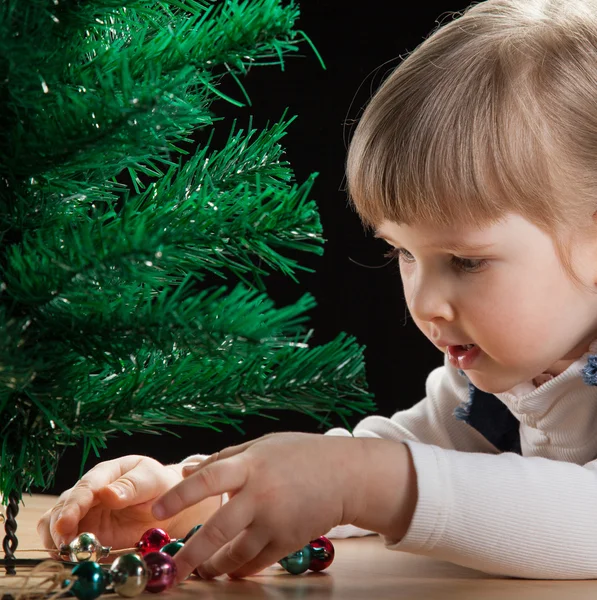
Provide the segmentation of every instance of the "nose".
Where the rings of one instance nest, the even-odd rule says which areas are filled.
[[[424,277],[421,274],[413,284],[411,290],[407,290],[406,296],[409,309],[414,319],[424,322],[433,323],[440,319],[450,321],[454,321],[454,308],[449,296],[447,289],[436,278]],[[440,334],[435,327],[434,338],[438,338]]]

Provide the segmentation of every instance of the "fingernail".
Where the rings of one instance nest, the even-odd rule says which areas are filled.
[[[185,478],[189,477],[194,474],[197,470],[198,469],[183,469],[182,474],[183,478]]]
[[[157,504],[154,504],[152,510],[154,517],[160,520],[164,519],[166,516],[166,509],[160,504],[155,503]]]
[[[183,475],[187,475],[198,470],[202,463],[198,463],[193,463],[185,464],[183,467]]]
[[[122,486],[116,484],[112,484],[107,487],[120,498],[125,498],[126,496],[126,492]]]
[[[196,573],[203,579],[211,579],[215,576],[210,572],[210,570],[205,568],[202,566],[203,567],[199,567],[196,569]]]

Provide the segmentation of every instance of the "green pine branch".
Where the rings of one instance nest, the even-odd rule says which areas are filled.
[[[295,279],[294,269],[310,270],[276,251],[290,249],[321,253],[321,227],[314,202],[307,200],[313,179],[300,186],[288,186],[291,174],[279,161],[279,140],[287,124],[279,123],[271,130],[264,131],[250,144],[254,129],[244,136],[239,132],[230,136],[227,147],[208,156],[208,148],[201,149],[174,178],[177,170],[173,168],[162,178],[151,184],[145,192],[126,202],[120,216],[111,204],[104,212],[77,224],[71,216],[59,228],[39,229],[7,251],[7,263],[3,277],[10,299],[29,306],[41,305],[54,301],[76,304],[102,294],[107,279],[114,285],[114,273],[120,273],[128,280],[154,286],[180,283],[181,272],[191,272],[200,278],[205,270],[223,277],[228,270],[247,282],[245,275],[248,271],[256,277],[267,274],[265,267],[278,270]],[[227,173],[234,169],[232,177],[227,179]]]
[[[20,478],[25,489],[33,485],[46,486],[48,482],[43,469],[36,468],[40,440],[53,440],[58,449],[73,445],[82,438],[95,449],[103,448],[110,433],[167,432],[166,424],[179,424],[220,429],[217,425],[238,425],[244,417],[253,414],[268,416],[266,410],[293,410],[308,414],[329,427],[328,416],[338,414],[349,428],[346,416],[370,411],[374,404],[362,401],[369,395],[364,387],[362,351],[354,346],[354,339],[340,336],[331,343],[313,348],[299,338],[268,353],[265,344],[260,348],[252,343],[242,360],[234,353],[222,351],[219,358],[202,354],[185,353],[175,348],[162,354],[143,350],[123,361],[120,373],[105,369],[90,375],[87,364],[74,365],[69,371],[72,377],[60,392],[51,386],[43,394],[43,385],[37,395],[27,394],[27,404],[36,410],[37,417],[32,424],[22,420],[0,428],[0,437],[3,441],[2,470],[2,489],[7,489]]]
[[[48,65],[36,75],[12,65],[7,74],[12,83],[9,91],[18,90],[10,99],[21,117],[15,120],[5,138],[13,157],[10,164],[0,166],[7,174],[33,177],[38,181],[52,178],[52,165],[60,163],[61,175],[80,179],[90,169],[102,181],[116,175],[129,166],[142,170],[145,161],[157,155],[168,165],[168,151],[177,150],[176,142],[191,142],[189,135],[195,128],[213,124],[208,105],[217,97],[233,101],[218,90],[218,83],[223,75],[215,70],[220,65],[227,65],[226,73],[245,73],[249,67],[265,64],[283,64],[284,55],[296,51],[301,38],[291,30],[299,12],[292,2],[285,8],[276,0],[252,0],[221,3],[207,8],[199,3],[157,2],[150,17],[145,9],[143,18],[133,9],[107,9],[104,18],[97,17],[90,33],[88,20],[83,40],[71,48],[60,46],[60,55],[42,42],[34,51],[27,40],[10,49],[11,53],[23,50],[35,63]],[[170,10],[171,5],[186,5],[186,9]],[[59,61],[61,68],[52,69],[52,61]],[[65,75],[62,64],[73,65]],[[152,165],[151,174],[159,174]],[[139,155],[140,146],[147,150]],[[98,151],[103,160],[97,161]],[[82,55],[88,58],[81,64]]]
[[[104,449],[110,436],[138,432],[161,433],[176,424],[211,428],[236,427],[251,413],[270,418],[281,409],[308,414],[326,426],[334,413],[347,425],[348,416],[373,410],[372,395],[367,391],[362,348],[344,333],[325,345],[311,347],[306,314],[316,303],[308,293],[291,306],[276,308],[265,292],[264,278],[274,270],[297,280],[297,270],[310,271],[292,255],[299,251],[321,254],[324,238],[315,202],[310,197],[315,175],[299,184],[285,159],[281,141],[293,119],[283,118],[262,130],[232,128],[224,148],[212,149],[210,139],[191,154],[179,144],[192,142],[192,132],[219,123],[211,107],[218,98],[240,106],[244,103],[221,93],[222,78],[231,76],[246,104],[251,104],[239,78],[254,66],[279,65],[308,38],[294,26],[299,14],[295,3],[278,0],[165,0],[145,1],[5,0],[0,7],[0,491],[4,496],[50,485],[65,447],[82,445],[82,468],[89,453]],[[116,179],[122,174],[129,176],[133,189]],[[215,275],[224,285],[208,283]]]

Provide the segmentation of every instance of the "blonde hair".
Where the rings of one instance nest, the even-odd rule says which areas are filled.
[[[455,19],[438,28],[397,66],[373,97],[362,116],[352,138],[347,159],[347,178],[349,198],[365,227],[376,228],[384,219],[412,226],[422,222],[440,226],[458,224],[483,227],[499,221],[509,212],[516,212],[552,236],[564,268],[574,281],[581,283],[571,265],[569,246],[572,237],[589,233],[597,206],[597,0],[489,0],[471,5]]]

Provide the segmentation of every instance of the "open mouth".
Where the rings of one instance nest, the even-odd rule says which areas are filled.
[[[463,369],[469,368],[474,364],[475,364],[481,354],[480,348],[475,344],[468,344],[466,345],[461,345],[449,346],[447,350],[448,359],[453,366]]]

